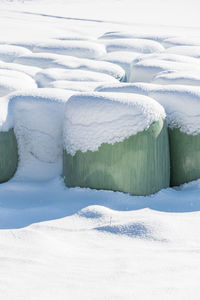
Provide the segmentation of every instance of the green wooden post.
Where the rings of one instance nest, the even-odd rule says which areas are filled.
[[[103,143],[96,152],[89,151],[85,152],[77,151],[74,156],[70,155],[65,149],[63,155],[63,174],[65,182],[68,187],[87,187],[97,189],[101,189],[125,192],[135,195],[149,195],[169,186],[170,176],[169,148],[167,127],[162,119],[154,123],[146,130],[130,137],[121,142],[118,142],[113,145]]]
[[[14,174],[17,168],[18,162],[18,156],[17,143],[15,135],[13,129],[10,130],[6,132],[0,132],[0,183],[8,181]]]
[[[200,134],[195,136],[186,134],[182,132],[177,128],[173,129],[169,129],[170,152],[171,166],[171,186],[176,186],[200,178]]]

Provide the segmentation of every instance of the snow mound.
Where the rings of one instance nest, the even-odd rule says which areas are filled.
[[[165,39],[163,42],[164,47],[167,48],[175,46],[200,46],[200,38],[198,37],[192,37],[188,36],[186,37],[176,37]]]
[[[58,80],[56,81],[50,82],[48,85],[48,87],[53,88],[63,89],[67,90],[71,90],[79,92],[87,92],[94,91],[98,86],[104,84],[100,82],[82,81],[72,81],[62,80]]]
[[[112,32],[107,32],[100,36],[99,39],[135,39],[133,38],[144,39],[153,40],[159,42],[165,41],[167,39],[172,37],[171,35],[163,33],[156,33],[152,34],[148,33],[140,33],[136,32],[134,33],[131,31],[132,32],[114,31]]]
[[[17,82],[25,85],[24,86],[25,88],[27,84],[28,85],[27,88],[32,88],[36,87],[35,80],[34,82],[33,78],[24,73],[17,71],[6,69],[1,69],[0,67],[0,77],[1,79],[6,81],[7,79],[8,85],[10,79],[16,80],[16,84]]]
[[[78,69],[103,73],[110,75],[116,78],[117,79],[121,80],[124,78],[125,74],[124,70],[119,66],[116,65],[109,62],[104,62],[87,59],[79,58],[71,56],[62,55],[49,53],[33,53],[29,55],[22,56],[16,59],[15,62],[26,65],[37,66],[41,68],[59,68],[74,69]]]
[[[59,69],[55,68],[50,68],[37,73],[35,77],[35,79],[38,85],[38,87],[48,87],[50,82],[59,80],[76,81],[87,81],[100,82],[119,82],[115,78],[111,76],[106,74],[88,71],[80,70]]]
[[[26,74],[32,77],[34,77],[36,73],[40,71],[41,69],[37,67],[31,66],[25,66],[20,64],[14,63],[8,63],[0,61],[0,69],[5,69],[9,70],[18,71]]]
[[[101,92],[128,93],[140,94],[148,96],[148,95],[150,92],[155,90],[160,87],[160,85],[148,83],[142,83],[138,82],[140,83],[120,83],[106,84],[100,85],[94,90],[100,92]]]
[[[156,74],[153,78],[152,81],[152,82],[158,84],[176,84],[187,85],[200,86],[200,73],[198,72],[180,71],[167,71]]]
[[[7,45],[0,45],[0,60],[2,60],[6,62],[10,62],[14,61],[15,58],[22,55],[30,54],[31,52],[31,51],[25,48],[19,46]]]
[[[64,124],[64,146],[68,153],[74,155],[78,150],[85,152],[89,150],[96,151],[101,144],[104,143],[113,144],[121,141],[148,128],[153,122],[165,117],[165,113],[163,107],[159,105],[156,101],[146,96],[135,94],[103,93],[94,92],[92,93],[85,93],[72,96],[67,103]]]
[[[126,75],[126,79],[129,80],[130,68],[131,62],[141,55],[141,53],[124,51],[113,51],[115,52],[110,52],[105,55],[100,59],[103,61],[105,61],[118,65],[125,70]]]
[[[13,125],[18,144],[19,158],[19,165],[16,176],[22,179],[29,179],[40,180],[48,179],[52,177],[60,175],[61,171],[62,143],[62,134],[64,111],[65,104],[73,92],[69,92],[61,90],[51,89],[36,89],[31,91],[17,92],[12,94],[8,97],[9,101],[9,112],[13,117]]]
[[[185,70],[192,72],[200,72],[200,67],[197,65],[186,63],[170,61],[163,60],[157,59],[143,59],[138,62],[137,63],[137,58],[131,65],[130,78],[130,82],[151,82],[154,76],[158,73],[165,71],[171,71],[169,70],[176,71],[187,71]]]
[[[173,54],[189,56],[196,58],[200,58],[200,46],[173,46],[175,47],[171,47],[167,49],[166,50],[167,53],[173,53]]]
[[[0,74],[0,97],[7,95],[10,93],[18,90],[31,89],[37,88],[37,86],[33,80],[33,82],[20,79],[12,77],[1,76]]]
[[[47,52],[60,54],[73,56],[81,58],[99,59],[103,54],[104,55],[106,51],[104,45],[93,42],[83,41],[66,41],[54,40],[56,41],[51,40],[43,43],[39,43],[36,47],[33,48],[33,52]]]
[[[181,131],[187,134],[194,135],[200,134],[200,88],[187,86],[172,85],[170,86],[164,86],[156,89],[148,94],[161,104],[165,109],[167,116],[167,122],[171,128],[180,128]]]
[[[107,52],[120,51],[126,51],[137,52],[147,54],[147,53],[160,52],[164,51],[164,47],[159,43],[158,42],[144,39],[110,39],[112,40],[107,40],[103,42],[105,43]]]

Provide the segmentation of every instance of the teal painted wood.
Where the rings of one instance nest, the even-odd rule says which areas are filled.
[[[174,129],[169,129],[170,152],[171,166],[171,186],[176,186],[200,178],[200,134],[195,136],[189,135],[182,132],[176,128]]]
[[[96,189],[102,189],[125,192],[135,195],[149,195],[169,186],[170,178],[170,162],[169,153],[168,134],[167,127],[163,120],[159,120],[150,126],[148,130],[139,133],[113,145],[107,144],[102,144],[96,152],[88,151],[83,154],[80,150],[73,156],[69,154],[64,149],[63,156],[63,174],[65,182],[68,187],[88,187]]]
[[[14,174],[17,168],[18,162],[18,156],[17,143],[13,129],[6,132],[0,132],[0,183],[8,181]]]

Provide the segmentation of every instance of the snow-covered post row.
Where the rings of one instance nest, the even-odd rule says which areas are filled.
[[[167,86],[159,88],[155,91],[150,93],[151,96],[164,106],[167,114],[167,120],[169,128],[170,154],[171,160],[171,185],[176,186],[200,178],[200,91],[198,87],[176,86]]]
[[[158,103],[152,99],[146,96],[134,94],[104,93],[83,93],[72,96],[66,104],[66,109],[64,123],[64,141],[63,164],[63,174],[65,182],[68,187],[75,187],[75,186],[126,192],[135,195],[146,195],[154,193],[169,186],[170,176],[169,149],[167,127],[165,123],[165,113],[163,107]]]
[[[8,107],[9,99],[5,98],[1,98],[0,105],[0,109],[1,113],[0,118],[0,183],[8,181],[14,174],[17,168],[18,162],[18,156],[17,143],[13,129],[12,117],[10,120],[8,117]]]

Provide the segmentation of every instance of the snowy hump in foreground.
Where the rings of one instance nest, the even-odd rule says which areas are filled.
[[[154,122],[161,118],[165,118],[165,113],[163,107],[158,103],[149,97],[137,94],[109,93],[102,93],[94,92],[92,93],[81,93],[71,97],[66,104],[66,108],[64,124],[64,146],[68,153],[74,155],[78,150],[85,152],[89,150],[94,151],[98,150],[98,147],[103,143],[113,144],[119,142],[148,128]]]

